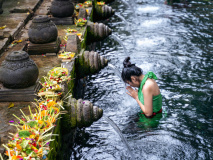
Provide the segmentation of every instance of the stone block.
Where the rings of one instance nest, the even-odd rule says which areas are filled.
[[[74,21],[72,17],[56,18],[58,17],[51,17],[50,19],[57,25],[73,25],[74,23]]]
[[[34,101],[35,98],[37,98],[36,94],[39,90],[40,88],[41,90],[41,86],[40,83],[38,83],[30,87],[23,89],[12,89],[4,88],[0,88],[0,102],[27,102]]]
[[[86,9],[82,7],[82,8],[79,9],[79,12],[78,19],[81,18],[85,18],[86,19],[87,18],[87,14]]]
[[[42,44],[36,44],[29,42],[29,43],[27,48],[28,54],[33,55],[39,55],[49,53],[58,53],[58,52],[60,48],[60,42],[61,42],[59,38],[56,41],[48,43]]]
[[[80,41],[77,35],[69,35],[68,37],[66,49],[67,52],[76,52],[74,53],[78,54],[80,50]]]

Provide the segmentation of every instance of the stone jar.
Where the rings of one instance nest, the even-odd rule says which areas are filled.
[[[74,5],[68,0],[54,0],[51,5],[50,10],[51,14],[55,17],[63,18],[64,17],[69,17],[73,15],[74,11]]]
[[[0,82],[7,88],[15,89],[24,88],[34,85],[37,79],[38,79],[38,75],[39,73],[38,68],[32,59],[30,59],[28,54],[24,51],[14,51],[9,54],[2,63],[0,67]]]
[[[58,31],[56,25],[52,22],[48,16],[44,15],[38,15],[40,16],[36,16],[32,21],[32,23],[28,31],[29,38],[30,42],[37,44],[42,44],[52,42],[56,40],[58,35]]]

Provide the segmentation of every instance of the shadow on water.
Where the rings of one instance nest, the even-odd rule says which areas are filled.
[[[104,117],[107,122],[111,125],[118,134],[125,145],[126,146],[130,156],[131,156],[131,160],[135,160],[135,158],[128,143],[126,139],[121,132],[121,131],[117,125],[112,121],[114,120],[112,120],[108,117],[104,115],[103,117]]]

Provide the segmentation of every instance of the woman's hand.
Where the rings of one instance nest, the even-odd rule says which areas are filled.
[[[127,86],[126,89],[130,92],[125,92],[132,97],[137,100],[138,98],[138,92],[137,88],[136,90],[131,87],[132,86]]]

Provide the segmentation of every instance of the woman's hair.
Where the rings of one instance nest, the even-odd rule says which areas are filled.
[[[134,65],[136,64],[131,64],[130,59],[130,57],[126,57],[124,61],[123,60],[123,65],[124,67],[122,71],[122,74],[121,75],[124,82],[128,82],[126,81],[132,82],[131,80],[131,76],[139,76],[143,73],[142,69],[136,66]]]

